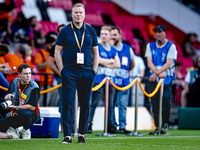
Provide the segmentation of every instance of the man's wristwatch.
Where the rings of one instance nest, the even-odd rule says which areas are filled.
[[[18,106],[16,106],[16,110],[18,110]]]

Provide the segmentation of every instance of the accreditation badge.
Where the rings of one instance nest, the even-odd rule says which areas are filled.
[[[127,66],[128,66],[128,57],[122,56],[122,65]]]
[[[77,53],[77,64],[84,64],[84,53]]]
[[[19,97],[19,106],[24,105],[25,102],[27,97],[26,95],[22,93]]]

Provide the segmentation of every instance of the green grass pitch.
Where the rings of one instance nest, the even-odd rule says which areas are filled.
[[[95,134],[102,133],[102,131],[96,131],[91,134],[86,135],[86,144],[77,144],[77,137],[72,137],[72,144],[62,144],[61,142],[63,139],[63,134],[59,132],[59,138],[54,139],[50,138],[49,139],[39,138],[33,138],[30,140],[0,140],[0,150],[60,150],[64,149],[79,150],[116,150],[130,149],[139,150],[184,150],[186,149],[191,150],[200,149],[200,130],[169,130],[170,135],[162,135],[152,136],[148,135],[149,131],[138,131],[141,133],[148,134],[145,136],[129,136],[121,134],[115,134],[115,137],[103,137],[95,136]]]

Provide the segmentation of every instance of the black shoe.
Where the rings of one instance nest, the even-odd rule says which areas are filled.
[[[88,127],[87,133],[91,134],[92,132],[92,124],[89,124]]]
[[[72,141],[73,140],[69,139],[69,137],[65,137],[63,141],[61,142],[64,143],[72,143]]]
[[[125,134],[130,133],[132,132],[125,129],[119,129],[119,133],[121,134]]]
[[[161,130],[161,134],[168,134],[168,130],[169,126],[166,122]]]
[[[116,133],[118,131],[114,125],[108,125],[108,133]]]
[[[158,135],[160,131],[158,127],[157,127],[155,131],[149,133],[149,135]]]
[[[82,136],[78,136],[78,143],[85,143],[85,138]]]

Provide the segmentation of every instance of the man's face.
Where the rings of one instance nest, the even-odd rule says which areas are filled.
[[[200,56],[198,56],[198,61],[197,59],[198,63],[197,61],[198,68],[200,68]]]
[[[58,33],[59,33],[64,26],[63,26],[58,29]]]
[[[166,36],[166,32],[162,31],[155,31],[155,36],[157,41],[163,41],[164,40]]]
[[[72,18],[74,23],[82,23],[84,20],[85,16],[85,12],[83,7],[74,7],[72,10]]]
[[[50,51],[53,45],[53,43],[46,43],[45,46],[46,46],[46,50],[49,51]]]
[[[20,82],[21,81],[24,83],[26,83],[30,81],[31,77],[31,69],[29,68],[25,68],[27,69],[23,69],[21,73],[18,74],[20,78]]]
[[[5,51],[0,51],[0,56],[3,56],[7,53]]]
[[[120,42],[121,38],[121,36],[118,31],[117,29],[113,29],[115,30],[111,30],[111,40],[113,40],[114,44],[115,45],[116,45]]]
[[[110,37],[110,32],[107,30],[101,30],[100,33],[100,37],[102,42],[108,42],[109,41],[111,36]]]
[[[37,22],[36,18],[32,18],[30,24],[32,27],[35,27],[37,23]]]

